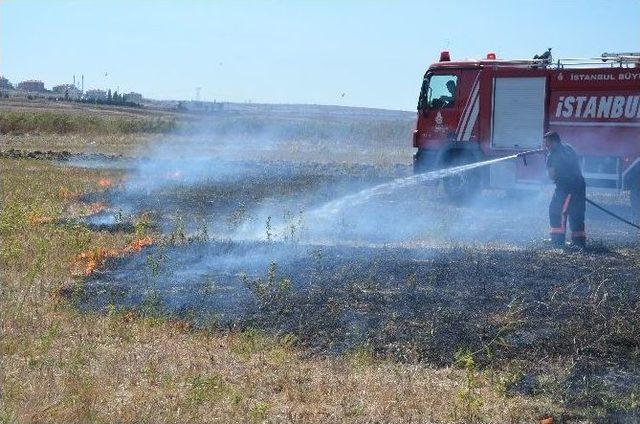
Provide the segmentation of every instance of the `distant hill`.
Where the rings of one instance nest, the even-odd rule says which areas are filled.
[[[299,104],[240,103],[224,102],[157,100],[145,99],[145,106],[154,108],[165,109],[184,110],[189,112],[212,113],[218,112],[268,115],[310,117],[342,117],[375,119],[404,120],[415,120],[415,112],[372,108],[331,105]]]

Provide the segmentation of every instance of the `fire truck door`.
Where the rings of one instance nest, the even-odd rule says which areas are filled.
[[[546,77],[495,77],[493,83],[492,135],[491,142],[491,147],[495,149],[514,149],[521,150],[538,148],[541,146],[544,129],[546,94]]]

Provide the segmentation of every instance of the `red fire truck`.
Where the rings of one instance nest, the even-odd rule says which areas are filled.
[[[414,157],[414,171],[419,172],[483,160],[529,150],[542,148],[542,134],[551,130],[558,132],[563,140],[571,144],[581,157],[583,170],[588,186],[608,190],[631,190],[632,208],[640,217],[640,53],[606,53],[598,58],[553,60],[550,50],[532,60],[500,60],[491,52],[485,60],[451,61],[448,52],[441,52],[440,61],[430,66],[424,77],[419,99],[417,124],[413,136],[413,146],[418,149]],[[521,161],[508,161],[449,178],[443,182],[447,194],[454,199],[465,199],[484,187],[518,190],[537,187],[549,183],[541,154],[528,157],[528,167]]]

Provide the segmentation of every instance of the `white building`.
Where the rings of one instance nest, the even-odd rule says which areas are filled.
[[[93,89],[91,90],[87,90],[84,94],[83,98],[86,100],[93,101],[106,101],[107,99],[107,92],[104,90],[97,89]]]
[[[62,96],[64,96],[65,99],[78,100],[82,97],[82,91],[73,85],[71,84],[63,84],[53,87],[53,92]]]

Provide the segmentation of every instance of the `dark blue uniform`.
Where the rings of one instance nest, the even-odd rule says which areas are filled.
[[[584,246],[586,241],[586,236],[584,223],[585,211],[585,181],[580,168],[579,159],[574,149],[569,144],[557,143],[549,153],[546,160],[547,169],[553,169],[553,179],[556,185],[555,191],[549,207],[550,230],[552,242],[558,246],[563,246],[565,242],[566,224],[568,218],[572,233],[572,241],[575,245]]]

